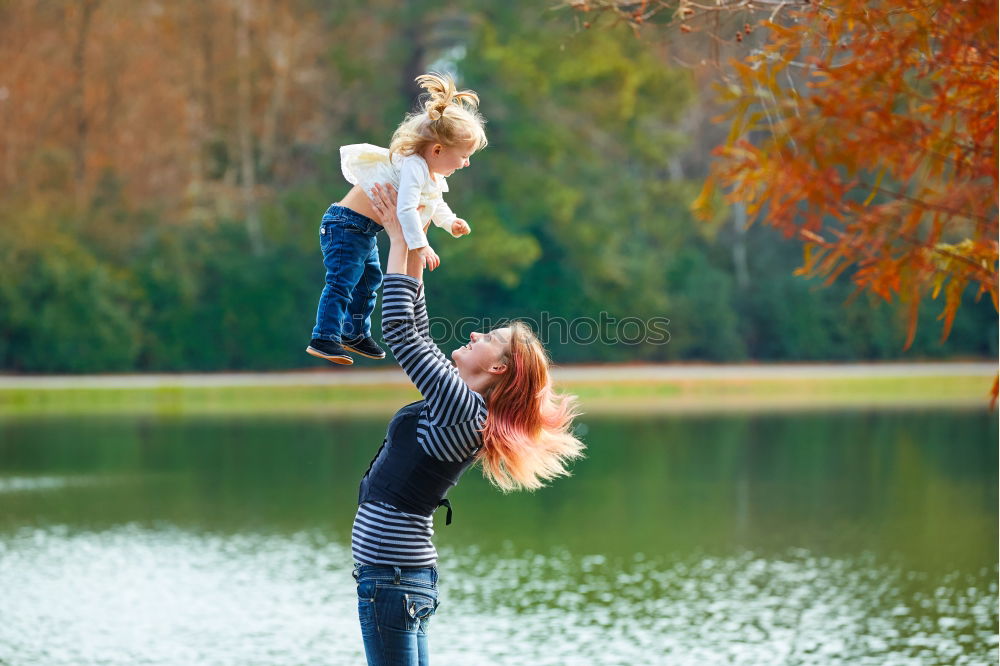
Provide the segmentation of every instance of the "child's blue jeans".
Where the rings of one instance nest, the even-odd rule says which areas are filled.
[[[376,239],[376,235],[382,228],[377,222],[348,208],[334,204],[329,207],[323,217],[319,232],[320,244],[326,269],[326,283],[318,304],[315,326],[311,337],[340,343],[343,338],[370,336],[371,316],[375,306],[376,292],[383,282]]]
[[[358,611],[368,666],[426,666],[430,663],[427,634],[429,622],[438,605],[437,579],[438,575],[436,567],[400,567],[385,565],[367,565],[355,564],[354,577],[357,581]]]

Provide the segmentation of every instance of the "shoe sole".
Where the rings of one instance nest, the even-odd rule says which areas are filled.
[[[337,364],[348,365],[352,365],[354,361],[350,356],[344,355],[332,355],[326,354],[310,346],[305,349],[305,352],[311,355],[331,362]]]
[[[383,360],[386,356],[385,352],[378,356],[368,354],[353,347],[347,344],[342,343],[341,346],[345,349],[352,352],[360,355],[367,358],[375,360]]]

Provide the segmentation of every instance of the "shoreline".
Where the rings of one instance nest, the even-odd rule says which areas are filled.
[[[553,369],[556,389],[578,395],[582,411],[591,414],[671,414],[688,413],[930,408],[988,410],[997,368],[993,363],[943,363],[716,365],[639,365],[567,366]],[[117,414],[198,415],[252,414],[291,415],[389,415],[401,405],[420,398],[399,367],[353,369],[334,366],[298,372],[250,373],[49,376],[0,376],[0,417]]]
[[[999,363],[959,361],[918,363],[910,362],[732,364],[589,364],[553,366],[553,378],[556,383],[584,383],[613,381],[638,382],[664,382],[694,380],[751,380],[876,378],[899,377],[989,377],[998,374]],[[0,374],[0,390],[174,388],[307,386],[408,385],[408,380],[399,367],[379,368],[355,368],[332,365],[291,371],[255,372],[98,374],[94,375],[24,375]]]

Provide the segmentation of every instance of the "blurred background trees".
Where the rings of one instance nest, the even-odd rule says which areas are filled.
[[[322,211],[348,189],[339,170],[338,146],[366,141],[383,145],[415,98],[414,75],[430,69],[448,70],[482,97],[491,145],[453,178],[450,205],[474,227],[469,238],[431,237],[444,262],[427,280],[431,314],[447,317],[560,317],[669,318],[669,345],[600,345],[548,340],[556,361],[885,359],[903,357],[907,314],[864,294],[845,305],[852,283],[841,276],[828,289],[794,274],[802,249],[766,227],[745,227],[740,208],[719,208],[707,223],[695,220],[689,207],[704,185],[712,148],[725,141],[725,129],[710,123],[717,107],[709,75],[681,65],[716,48],[703,42],[677,47],[659,39],[636,38],[627,22],[586,30],[577,12],[522,0],[503,3],[361,2],[226,0],[34,2],[14,0],[0,5],[0,368],[15,371],[73,372],[290,368],[311,364],[303,354],[323,277],[316,233]],[[997,323],[993,305],[965,297],[946,344],[921,323],[906,357],[996,356]]]
[[[975,0],[959,6],[946,2],[878,2],[846,0],[818,3],[807,0],[698,3],[687,0],[568,0],[565,5],[586,18],[585,26],[628,26],[637,36],[651,31],[662,39],[673,38],[686,56],[703,51],[710,59],[687,58],[693,67],[716,75],[717,98],[726,111],[716,121],[728,128],[728,138],[712,152],[717,156],[693,209],[703,220],[714,220],[720,194],[733,206],[734,222],[762,222],[804,242],[803,264],[795,273],[834,281],[848,271],[858,293],[866,291],[888,302],[899,301],[907,306],[907,347],[914,341],[925,299],[940,299],[941,340],[947,339],[969,286],[976,301],[985,295],[998,310],[998,143],[997,1]]]

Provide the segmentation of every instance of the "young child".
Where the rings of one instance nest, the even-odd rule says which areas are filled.
[[[398,189],[397,212],[408,248],[418,252],[424,266],[433,271],[441,262],[427,240],[425,231],[430,221],[457,237],[470,233],[470,225],[455,215],[441,197],[448,189],[446,177],[469,164],[470,156],[487,145],[483,118],[477,111],[479,98],[472,90],[457,91],[452,78],[431,73],[415,79],[426,92],[422,110],[408,115],[394,132],[388,149],[364,143],[340,147],[343,176],[354,186],[340,202],[330,206],[323,217],[319,234],[326,272],[326,283],[319,301],[315,323],[307,353],[340,364],[353,364],[349,351],[374,359],[384,359],[385,351],[372,339],[370,318],[382,278],[375,236],[382,228],[373,218],[377,216],[368,194],[376,184],[392,183]]]

